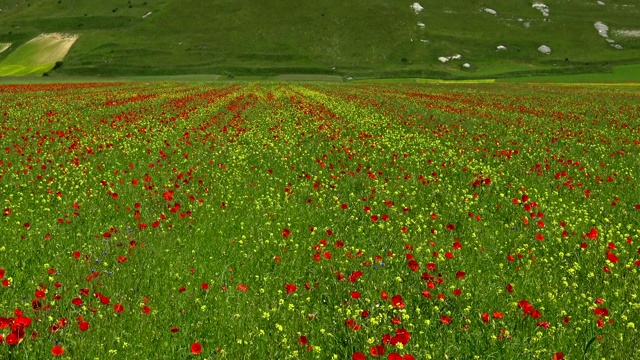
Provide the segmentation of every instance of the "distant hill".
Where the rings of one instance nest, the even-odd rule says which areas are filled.
[[[539,2],[526,0],[451,0],[445,1],[349,0],[0,0],[0,50],[7,44],[12,45],[0,53],[0,63],[26,42],[43,33],[78,34],[78,38],[61,65],[51,71],[51,75],[101,75],[217,74],[226,75],[328,74],[358,77],[392,77],[415,76],[451,78],[456,77],[479,77],[500,74],[525,74],[611,71],[611,64],[640,64],[640,3],[632,0],[617,1],[573,0]],[[539,51],[543,45],[550,49],[550,55]]]

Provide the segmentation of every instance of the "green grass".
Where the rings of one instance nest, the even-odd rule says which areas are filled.
[[[342,82],[343,78],[339,76],[325,75],[301,74],[284,74],[273,77],[273,80],[280,81],[313,81],[334,82]]]
[[[597,20],[606,23],[612,29],[636,29],[639,7],[624,7],[617,0],[601,6],[590,0],[552,3],[549,23],[526,1],[496,0],[489,4],[468,0],[423,4],[425,11],[415,15],[407,3],[386,0],[354,1],[323,0],[300,4],[294,1],[260,2],[244,0],[223,0],[214,2],[199,0],[131,1],[130,6],[124,1],[108,0],[95,2],[76,0],[51,1],[39,0],[28,1],[0,0],[0,42],[11,42],[18,45],[43,32],[65,32],[82,34],[61,67],[52,74],[59,76],[82,75],[114,76],[200,74],[271,76],[290,74],[311,74],[361,78],[402,77],[452,78],[457,77],[484,77],[516,71],[595,72],[590,68],[584,68],[585,64],[625,62],[631,64],[640,62],[640,38],[612,38],[625,47],[616,51],[598,34],[593,25]],[[436,58],[458,53],[463,56],[462,60],[441,64]],[[553,49],[552,55],[543,55],[536,50],[543,42]],[[498,17],[481,10],[485,6],[498,10]],[[496,52],[497,45],[505,45],[508,51]],[[469,70],[461,69],[464,62],[472,63]],[[424,29],[417,26],[419,21],[426,25]]]
[[[640,65],[619,65],[613,67],[612,73],[594,73],[567,75],[549,76],[535,76],[506,79],[503,81],[512,82],[548,82],[571,83],[606,83],[615,84],[636,83],[640,83]]]

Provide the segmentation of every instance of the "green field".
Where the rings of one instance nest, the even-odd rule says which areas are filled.
[[[407,83],[155,82],[94,82],[0,85],[0,359],[9,359],[271,359],[597,359],[639,359],[640,283],[640,118],[637,87],[493,83]]]
[[[292,1],[259,2],[243,0],[205,1],[201,0],[95,1],[79,0],[0,0],[0,43],[13,43],[11,49],[0,54],[0,60],[29,40],[42,33],[59,32],[79,34],[80,38],[65,59],[62,67],[49,74],[57,76],[123,76],[197,74],[217,74],[224,77],[243,76],[271,77],[286,74],[330,75],[345,78],[462,78],[575,74],[580,73],[611,73],[617,65],[640,63],[640,39],[634,35],[639,27],[640,7],[621,1],[607,1],[602,6],[591,0],[553,1],[548,3],[550,11],[547,18],[528,1],[497,0],[490,2],[463,0],[429,3],[423,1],[424,10],[418,13],[411,9],[411,3],[386,0],[362,1],[321,0],[302,4]],[[599,21],[609,26],[609,39],[624,49],[619,51],[608,44],[593,25]],[[442,63],[437,58],[460,54],[463,58]],[[536,49],[543,44],[550,46],[553,52],[546,56]],[[506,46],[506,51],[496,51],[499,45]],[[485,8],[494,9],[497,15],[486,12]]]

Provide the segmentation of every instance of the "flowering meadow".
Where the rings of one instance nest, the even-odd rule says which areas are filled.
[[[0,92],[0,359],[75,359],[448,359],[525,358],[556,359],[640,358],[640,92],[635,87],[480,84],[476,85],[215,83],[90,83],[82,84],[5,85]]]

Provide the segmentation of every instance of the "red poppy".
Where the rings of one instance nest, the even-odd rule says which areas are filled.
[[[482,321],[486,323],[489,323],[490,321],[489,314],[487,313],[482,313],[481,316]]]
[[[145,306],[142,307],[141,310],[143,314],[149,314],[151,310],[150,307],[145,305]]]
[[[205,291],[208,290],[209,290],[210,287],[208,283],[203,282],[201,285],[201,289]]]
[[[447,224],[446,227],[447,230],[451,231],[455,230],[455,225],[453,224]]]
[[[246,292],[248,290],[248,286],[246,285],[240,284],[237,286],[237,290],[244,292]]]
[[[307,344],[308,342],[308,340],[306,336],[303,335],[299,337],[299,344],[303,346]]]
[[[282,232],[282,237],[285,238],[289,236],[290,236],[291,233],[289,229],[283,229]]]
[[[286,294],[288,294],[296,291],[297,290],[297,286],[294,284],[285,284]]]
[[[352,355],[352,360],[366,360],[366,356],[362,353],[361,352],[357,352]]]
[[[36,292],[35,290],[35,297],[39,299],[44,299],[46,296],[45,291],[41,290],[37,290]]]
[[[361,328],[362,327],[358,324],[357,324],[355,320],[351,318],[345,320],[345,324],[351,329],[355,331],[359,331]]]
[[[392,297],[392,305],[396,308],[401,309],[405,308],[405,304],[401,295],[396,295]]]
[[[419,265],[420,266],[418,262],[414,260],[412,260],[408,262],[408,266],[410,270],[415,272],[416,271],[419,269]]]
[[[595,228],[591,228],[590,232],[583,235],[583,238],[589,238],[595,240],[593,241],[597,240],[598,234],[598,230]]]
[[[361,271],[354,271],[356,272],[352,272],[349,278],[349,280],[351,283],[355,283],[363,274],[363,272]]]
[[[360,292],[356,291],[352,291],[354,292],[350,292],[352,293],[350,294],[352,299],[359,299],[361,296]]]
[[[200,343],[198,342],[193,342],[191,346],[191,353],[195,355],[197,355],[201,354],[202,350],[202,347]]]
[[[618,257],[614,254],[608,251],[607,252],[607,258],[610,262],[615,263],[617,263],[619,261]]]
[[[452,319],[452,318],[445,315],[442,315],[440,319],[440,323],[444,325],[447,325],[451,323]]]
[[[5,341],[8,345],[16,345],[19,343],[20,339],[13,331],[6,336]]]
[[[116,304],[115,306],[114,304],[114,310],[118,313],[122,313],[124,310],[124,306],[120,304]]]
[[[406,346],[411,338],[411,335],[408,330],[400,328],[396,330],[396,332],[395,336],[391,337],[390,342],[391,344],[395,345],[399,343]]]
[[[564,354],[561,352],[556,352],[553,357],[553,360],[561,360],[565,358]]]
[[[82,321],[78,324],[78,328],[82,331],[87,331],[89,328],[90,324],[86,321]]]
[[[374,345],[370,350],[370,352],[371,356],[376,357],[384,355],[385,351],[385,347],[382,345]]]
[[[607,308],[597,308],[593,310],[593,313],[598,316],[602,316],[602,317],[610,315],[609,314],[609,312]]]
[[[16,317],[13,322],[13,329],[17,328],[21,328],[22,329],[27,328],[31,326],[32,321],[29,317],[24,317],[21,310],[15,313]],[[63,322],[63,326],[67,324]],[[62,318],[61,321],[63,320]]]
[[[53,355],[54,356],[61,356],[64,354],[64,350],[61,346],[57,345],[56,345],[52,347],[51,352]]]

